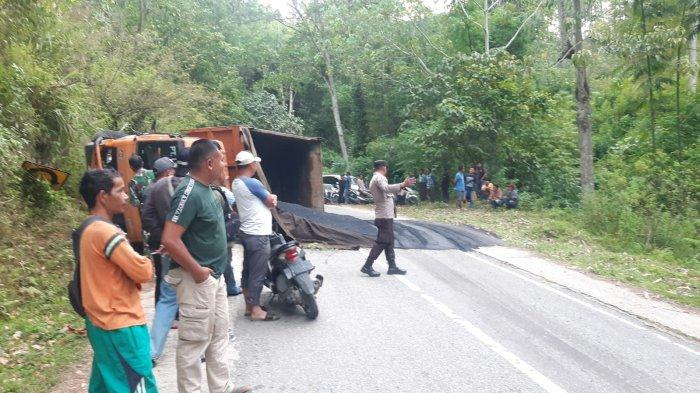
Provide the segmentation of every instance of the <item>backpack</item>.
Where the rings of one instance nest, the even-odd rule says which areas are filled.
[[[223,209],[224,219],[226,231],[226,236],[227,242],[232,242],[238,240],[238,235],[240,228],[240,220],[238,217],[237,213],[233,211],[233,210],[227,201],[226,195],[222,189],[218,187],[212,187],[213,190],[220,193],[223,199]]]
[[[84,220],[80,227],[72,231],[71,235],[75,266],[73,278],[69,283],[67,288],[69,300],[75,312],[82,317],[85,317],[86,315],[83,305],[81,293],[80,274],[80,242],[83,232],[89,225],[97,221],[109,222],[98,216],[91,216]]]

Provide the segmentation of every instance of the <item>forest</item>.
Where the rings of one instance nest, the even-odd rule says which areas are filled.
[[[455,171],[459,164],[483,163],[495,182],[514,182],[521,191],[521,210],[559,213],[586,232],[605,239],[617,251],[654,256],[688,273],[697,296],[700,165],[700,96],[698,92],[697,36],[700,29],[700,3],[696,0],[458,0],[439,2],[443,8],[437,12],[420,0],[289,0],[280,10],[255,0],[0,0],[0,211],[0,260],[12,262],[13,235],[13,222],[31,223],[46,219],[46,213],[78,207],[76,183],[85,166],[83,144],[103,130],[176,133],[187,128],[236,124],[324,138],[323,159],[328,173],[370,174],[372,160],[388,159],[398,178],[424,168]],[[73,174],[64,191],[54,192],[28,181],[19,166],[25,160],[45,163]],[[11,315],[12,295],[0,295],[0,319]]]

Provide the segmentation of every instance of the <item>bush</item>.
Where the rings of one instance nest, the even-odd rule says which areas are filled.
[[[54,215],[55,211],[63,209],[68,205],[76,203],[61,190],[55,192],[48,182],[35,176],[29,172],[25,172],[19,177],[20,181],[16,188],[20,190],[21,199],[24,203],[33,217],[45,217],[49,215]]]
[[[585,228],[590,232],[606,239],[609,246],[621,251],[651,251],[655,249],[666,249],[676,259],[690,265],[697,263],[698,259],[698,247],[700,243],[697,239],[698,227],[698,219],[697,212],[689,209],[686,215],[677,215],[664,211],[661,205],[653,203],[654,196],[648,192],[634,193],[633,189],[629,189],[624,193],[600,192],[584,199],[581,217]]]
[[[346,166],[342,158],[341,154],[335,151],[336,150],[329,149],[324,146],[322,150],[323,164],[323,168],[324,174],[338,174],[342,172],[345,173]]]

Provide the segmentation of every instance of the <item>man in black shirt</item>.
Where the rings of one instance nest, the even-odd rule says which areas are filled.
[[[448,169],[445,169],[442,176],[441,181],[441,189],[443,202],[448,203],[449,203],[449,190],[451,183],[451,175]]]

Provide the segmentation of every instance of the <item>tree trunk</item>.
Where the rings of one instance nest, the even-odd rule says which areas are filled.
[[[143,29],[143,25],[145,21],[146,13],[146,3],[145,5],[146,0],[139,0],[139,12],[138,27],[137,29],[138,33],[141,33]]]
[[[681,137],[681,127],[680,104],[680,67],[681,57],[682,45],[679,44],[677,48],[675,70],[675,103],[676,109],[676,131],[678,136],[679,148],[682,146]]]
[[[648,93],[650,121],[651,131],[650,129],[651,139],[651,148],[654,153],[656,150],[656,117],[655,104],[653,92],[654,92],[653,83],[653,74],[650,55],[647,51],[646,56],[646,65]],[[643,37],[646,38],[646,22],[644,0],[639,0],[640,14],[640,21]],[[652,157],[656,157],[655,153]]]
[[[332,110],[337,133],[339,138],[339,142],[343,158],[347,168],[349,165],[349,159],[346,145],[344,137],[343,127],[341,122],[336,90],[333,76],[332,67],[329,54],[325,50],[323,54],[326,66],[325,80],[331,96]]]
[[[274,96],[277,100],[279,106],[283,107],[287,106],[285,86],[281,84],[277,87],[276,91],[278,92]]]
[[[489,24],[489,0],[484,0],[484,24],[483,22],[484,36],[485,54],[489,54],[490,49]]]
[[[560,49],[560,60],[562,60],[567,54],[571,48],[569,38],[568,29],[566,25],[566,7],[563,0],[559,0],[557,3],[558,17],[559,21],[558,25],[559,29],[560,41],[561,48]]]
[[[294,114],[294,94],[293,87],[290,83],[289,90],[289,102],[288,113],[290,116]]]
[[[579,136],[581,182],[582,190],[584,194],[594,192],[594,186],[593,159],[592,142],[592,130],[590,117],[591,113],[590,98],[590,92],[585,63],[580,60],[574,62],[576,70],[576,89],[577,111],[577,123]],[[583,46],[583,41],[581,23],[581,11],[580,0],[573,0],[574,12],[575,13],[574,24],[575,52],[580,52]]]
[[[469,52],[471,55],[474,51],[473,49],[472,38],[470,32],[471,29],[470,28],[468,24],[466,26],[466,31],[469,47]]]
[[[690,75],[689,78],[689,86],[690,90],[693,94],[696,93],[697,86],[698,72],[697,48],[698,40],[697,33],[694,33],[690,39],[689,48]]]

